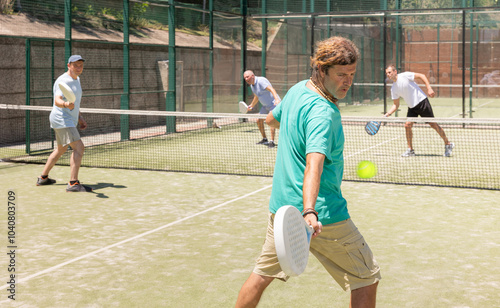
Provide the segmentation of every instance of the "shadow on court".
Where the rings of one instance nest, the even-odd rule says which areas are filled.
[[[97,190],[101,190],[109,188],[116,188],[120,189],[127,188],[127,186],[123,185],[117,185],[113,183],[100,182],[95,184],[81,183],[86,186],[91,187],[93,191],[86,194],[94,194],[99,198],[110,198],[106,194],[101,192],[97,192]],[[54,187],[58,186],[62,189],[64,189],[67,185],[67,183],[57,183],[50,186]],[[69,193],[68,191],[68,194],[76,194],[74,193]]]
[[[102,183],[100,182],[96,184],[91,184],[87,185],[89,186],[93,189],[93,193],[95,193],[97,198],[110,198],[106,194],[98,192],[95,191],[109,188],[116,188],[120,189],[127,188],[127,186],[123,185],[117,185],[113,183]]]

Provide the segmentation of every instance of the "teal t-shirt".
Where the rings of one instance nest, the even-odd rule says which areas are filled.
[[[340,189],[343,173],[344,163],[343,159],[344,137],[340,113],[337,106],[306,87],[307,80],[300,82],[290,89],[282,101],[272,112],[275,119],[280,122],[279,144],[273,179],[273,184],[270,202],[270,210],[273,214],[283,205],[292,205],[303,211],[303,182],[306,163],[306,154],[311,153],[320,153],[325,155],[325,159],[318,197],[315,208],[319,215],[319,219],[324,225],[338,222],[349,218],[346,201],[343,197]]]

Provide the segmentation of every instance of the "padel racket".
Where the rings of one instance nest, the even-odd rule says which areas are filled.
[[[365,127],[365,130],[368,134],[373,136],[374,135],[378,132],[380,128],[381,122],[375,121],[371,121],[367,123]]]
[[[67,101],[71,103],[75,102],[76,98],[74,93],[70,87],[65,83],[63,82],[58,83],[59,87]]]
[[[239,103],[239,109],[240,113],[246,114],[248,111],[248,106],[245,102],[241,101]]]
[[[305,270],[308,261],[310,241],[314,231],[313,227],[306,223],[299,210],[293,206],[287,205],[280,208],[276,213],[274,221],[274,230],[275,246],[279,262],[282,269],[288,276],[298,276]]]

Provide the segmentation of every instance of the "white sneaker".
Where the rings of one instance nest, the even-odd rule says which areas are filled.
[[[413,150],[409,148],[408,148],[406,152],[405,152],[400,156],[404,157],[415,156],[415,154],[414,150]]]
[[[454,147],[454,143],[449,143],[451,144],[445,145],[445,151],[444,156],[447,157],[451,156],[452,150],[453,150],[455,146]]]

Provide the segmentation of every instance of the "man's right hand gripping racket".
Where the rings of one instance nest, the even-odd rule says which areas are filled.
[[[289,276],[298,276],[304,271],[307,265],[309,253],[310,241],[314,231],[313,227],[306,223],[299,210],[293,206],[287,205],[280,208],[276,213],[274,221],[274,232],[275,244],[278,260],[283,271]]]

